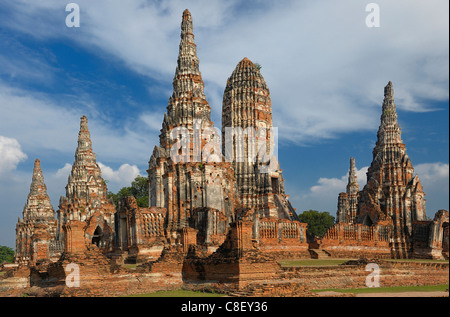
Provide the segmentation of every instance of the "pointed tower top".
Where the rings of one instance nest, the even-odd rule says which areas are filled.
[[[72,166],[72,170],[69,176],[68,183],[66,187],[66,198],[75,199],[76,197],[89,200],[92,195],[103,199],[106,197],[107,187],[101,175],[101,170],[96,161],[96,157],[93,151],[91,138],[87,122],[88,122],[87,116],[81,116],[80,129],[78,136],[78,145],[75,154],[75,160]]]
[[[169,100],[160,135],[160,145],[164,148],[168,148],[172,146],[171,129],[182,126],[192,131],[195,120],[201,120],[207,126],[213,126],[210,112],[211,108],[207,100],[204,91],[204,84],[199,67],[199,60],[194,39],[192,17],[187,8],[183,13],[181,28],[181,40],[179,46],[179,51],[176,70],[173,80],[173,92]]]
[[[88,126],[88,120],[87,118],[84,114],[80,119],[80,128],[78,136],[78,146],[76,150],[75,157],[75,161],[82,159],[79,156],[81,153],[92,152],[92,145],[91,138]],[[93,152],[92,155],[94,155]]]
[[[386,97],[390,96],[388,97],[393,97],[393,85],[391,81],[390,80],[386,86],[385,85],[384,92],[384,96]]]
[[[385,85],[384,91],[383,110],[383,114],[395,114],[391,112],[396,110],[396,109],[394,101],[394,93],[393,86],[391,81],[390,80],[386,86]]]
[[[225,87],[225,92],[231,89],[246,86],[247,88],[251,87],[256,88],[260,88],[266,90],[267,97],[269,94],[269,90],[267,85],[262,75],[254,63],[245,56],[237,65],[231,75],[228,79],[226,89]],[[269,99],[268,101],[269,105],[270,103]]]
[[[381,121],[377,135],[378,136],[377,145],[376,147],[389,143],[390,144],[401,144],[401,147],[405,147],[404,146],[401,139],[401,130],[399,124],[398,126],[396,107],[394,100],[394,95],[393,86],[390,80],[389,83],[385,86],[384,91],[384,98],[382,106],[382,110]]]
[[[39,159],[36,159],[34,165],[32,180],[32,182],[30,188],[30,194],[36,195],[37,194],[42,194],[47,195],[46,189],[46,185],[44,183],[43,173],[42,173],[40,161]]]
[[[249,63],[254,64],[246,57],[245,57],[238,63],[241,65],[247,64]]]
[[[51,204],[50,199],[47,193],[47,189],[44,180],[43,174],[41,168],[40,159],[35,159],[32,180],[30,187],[30,192],[27,199],[27,202],[23,210],[23,219],[29,220],[41,218],[50,219],[54,219],[55,216],[53,208]]]
[[[80,123],[80,131],[89,131],[88,126],[88,120],[86,116],[84,115],[79,119],[81,120]]]
[[[183,20],[186,20],[184,18],[187,17],[191,17],[191,14],[189,10],[187,9],[186,9],[183,11]]]

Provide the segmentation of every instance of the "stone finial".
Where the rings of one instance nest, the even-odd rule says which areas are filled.
[[[34,165],[32,180],[30,188],[30,194],[36,195],[38,194],[42,194],[47,195],[46,188],[46,186],[44,182],[43,174],[41,168],[40,160],[36,158]]]
[[[188,9],[186,9],[183,13],[181,27],[182,32],[181,34],[181,38],[183,38],[188,35],[192,36],[193,38],[193,23],[192,16]]]
[[[84,114],[80,119],[80,131],[89,131],[88,126],[88,120],[86,116]]]
[[[193,18],[192,17],[190,11],[187,9],[186,8],[183,12],[183,21],[187,19]]]
[[[247,57],[244,57],[239,63],[239,65],[243,66],[246,65],[253,65],[253,61],[252,63]]]
[[[88,120],[87,118],[84,114],[80,119],[80,130],[78,136],[78,146],[76,152],[76,160],[80,158],[77,158],[77,154],[83,152],[87,152],[85,151],[91,152],[92,150],[92,145],[91,138],[88,126]]]
[[[384,96],[387,97],[393,97],[393,85],[391,81],[390,80],[386,86],[385,85],[384,92]]]
[[[393,86],[391,81],[389,81],[389,83],[385,86],[384,90],[383,111],[383,116],[396,116],[396,109],[394,101],[394,95]]]

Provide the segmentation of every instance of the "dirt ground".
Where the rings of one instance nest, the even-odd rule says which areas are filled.
[[[331,291],[326,291],[318,293],[319,296],[328,297],[346,297],[350,296],[355,297],[449,297],[449,293],[445,291],[440,291],[418,292],[405,292],[371,293],[365,293],[355,294],[343,293]]]

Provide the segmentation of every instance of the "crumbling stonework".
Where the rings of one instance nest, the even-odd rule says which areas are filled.
[[[149,260],[155,260],[160,256],[165,243],[164,234],[164,228],[166,213],[166,209],[157,207],[145,208],[138,207],[137,203],[134,197],[130,196],[123,199],[119,202],[119,207],[116,214],[117,230],[115,235],[116,239],[116,247],[120,250],[127,253],[122,260],[126,260],[134,263],[140,263]]]
[[[269,90],[258,68],[247,57],[242,60],[229,78],[224,93],[222,131],[217,130],[210,118],[211,108],[206,99],[194,40],[192,16],[186,9],[182,17],[180,46],[172,93],[164,116],[159,142],[148,161],[149,208],[139,207],[132,196],[120,201],[117,209],[107,197],[107,187],[96,161],[86,117],[81,117],[75,160],[68,180],[65,197],[61,197],[56,220],[43,180],[40,162],[36,161],[28,200],[17,226],[16,247],[18,267],[10,270],[0,282],[0,289],[14,294],[32,288],[38,296],[112,296],[178,288],[182,285],[192,287],[206,285],[219,289],[225,285],[231,289],[245,290],[263,296],[311,296],[303,285],[342,286],[357,285],[363,278],[359,271],[353,281],[349,267],[338,267],[336,279],[332,275],[332,270],[308,268],[289,271],[278,265],[279,258],[299,258],[310,257],[305,224],[300,221],[285,192],[282,173],[276,157],[269,151],[275,141],[272,134],[272,111]],[[423,190],[402,144],[393,98],[392,83],[386,87],[378,139],[366,186],[360,191],[357,183],[355,160],[351,159],[347,191],[339,196],[338,221],[318,244],[325,254],[337,257],[369,257],[378,258],[415,256],[420,257],[448,257],[448,211],[439,211],[433,221],[426,220]],[[67,267],[72,264],[80,267],[80,287],[69,287]],[[391,270],[389,283],[407,283],[403,270]],[[440,267],[432,282],[441,282],[447,272]],[[259,153],[253,146],[252,141],[265,146],[265,150]],[[138,263],[136,270],[127,269],[123,263]],[[420,267],[420,280],[431,270]],[[222,153],[217,138],[222,134],[224,140]],[[227,128],[237,129],[238,133],[228,135]],[[250,131],[260,129],[265,133],[252,135]],[[314,282],[314,274],[320,277]]]
[[[189,227],[194,218],[194,225],[206,219],[197,217],[200,208],[209,208],[216,210],[207,216],[207,222],[213,221],[213,218],[222,220],[223,224],[215,227],[206,227],[207,232],[202,232],[204,228],[197,228],[204,234],[203,241],[208,244],[212,243],[217,247],[223,239],[213,240],[212,235],[217,235],[225,237],[228,223],[232,221],[235,208],[238,202],[234,182],[234,173],[230,163],[222,161],[219,147],[210,146],[219,135],[210,118],[210,108],[204,93],[204,85],[199,68],[199,64],[194,39],[192,17],[189,11],[185,10],[183,14],[181,28],[181,39],[177,66],[173,82],[173,93],[168,102],[167,111],[164,116],[160,137],[160,145],[156,146],[150,159],[148,172],[149,182],[149,206],[162,208],[166,208],[165,227],[166,238],[169,244],[179,243],[181,229]]]
[[[378,225],[368,226],[362,224],[342,223],[338,223],[329,229],[323,238],[320,242],[320,247],[333,257],[342,258],[390,258],[391,256],[390,240],[391,234],[391,226],[379,224]]]
[[[22,264],[35,264],[39,261],[50,258],[57,260],[63,251],[61,243],[57,239],[57,222],[55,218],[55,212],[48,195],[39,159],[35,159],[32,180],[30,187],[30,192],[27,199],[27,202],[23,210],[23,218],[18,220],[16,227],[16,241],[15,262]]]
[[[362,224],[366,232],[378,231],[382,228],[389,227],[389,238],[385,241],[389,243],[392,256],[397,258],[424,257],[443,258],[441,245],[445,245],[444,229],[446,225],[431,226],[430,222],[426,220],[425,199],[425,194],[418,175],[414,175],[414,170],[401,137],[401,130],[398,123],[392,82],[389,82],[384,91],[381,120],[377,135],[377,141],[373,151],[373,160],[367,172],[367,183],[362,190],[358,191],[355,162],[352,157],[351,162],[347,192],[339,194],[338,201],[337,223],[342,224]],[[324,241],[326,245],[334,245],[333,238],[339,230],[336,225],[327,232]],[[351,242],[350,238],[346,251],[350,253],[351,248],[362,246],[361,239]],[[432,235],[430,228],[442,228],[436,230],[443,234]],[[373,242],[375,247],[377,239],[368,239]],[[355,230],[352,235],[358,235]],[[343,248],[342,243],[338,248]],[[339,239],[343,238],[341,233]],[[430,249],[426,252],[424,248]],[[436,249],[435,245],[439,245]]]
[[[226,87],[224,92],[222,110],[222,150],[227,160],[233,163],[240,200],[243,206],[257,209],[257,217],[298,220],[297,214],[291,205],[285,192],[283,176],[274,149],[276,135],[273,129],[270,93],[267,85],[257,66],[247,58],[240,61],[227,81]]]
[[[397,114],[394,101],[392,84],[390,81],[385,88],[380,127],[377,136],[377,142],[373,151],[373,161],[367,172],[367,184],[360,193],[358,221],[365,224],[377,223],[381,220],[392,219],[393,227],[391,246],[393,254],[398,257],[408,257],[411,252],[412,225],[414,221],[426,220],[424,192],[417,175],[414,175],[414,170],[411,161],[406,153],[406,149],[401,137],[401,131],[397,119]]]
[[[439,210],[435,215],[434,220],[416,221],[413,224],[413,257],[418,258],[424,258],[447,259],[449,258],[449,212],[446,210]]]
[[[200,283],[213,284],[231,284],[238,289],[242,288],[256,281],[260,281],[269,280],[277,276],[280,271],[280,266],[274,257],[264,252],[259,252],[257,245],[252,238],[253,227],[252,212],[244,213],[240,219],[230,225],[230,230],[225,241],[214,253],[207,257],[203,257],[192,251],[188,254],[184,262],[183,269],[183,278],[185,283],[192,283],[196,284]]]
[[[80,222],[83,226],[83,232],[84,242],[87,246],[94,244],[105,252],[109,252],[113,250],[114,242],[114,215],[116,211],[114,205],[107,197],[107,187],[105,182],[102,177],[100,168],[96,162],[96,157],[92,149],[92,144],[86,116],[82,116],[80,124],[80,130],[78,136],[78,145],[75,154],[75,160],[68,181],[66,188],[66,196],[60,198],[58,214],[58,235],[60,241],[65,241],[66,247],[71,248],[78,248],[77,246],[71,247],[71,242],[83,243],[75,239],[65,239],[66,231],[65,226],[70,226],[72,221]]]

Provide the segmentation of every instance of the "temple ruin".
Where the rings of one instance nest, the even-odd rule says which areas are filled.
[[[301,222],[285,188],[283,174],[273,148],[275,142],[271,102],[269,89],[257,66],[247,58],[241,60],[226,82],[222,107],[222,131],[215,128],[211,118],[211,108],[205,95],[194,38],[192,16],[186,9],[182,16],[179,52],[173,83],[173,91],[162,119],[159,141],[151,153],[148,164],[149,208],[139,207],[133,196],[122,199],[117,207],[107,198],[107,185],[97,164],[86,116],[81,117],[75,158],[66,188],[66,195],[60,198],[58,210],[54,211],[46,191],[40,161],[36,159],[28,200],[16,228],[16,262],[20,266],[8,277],[20,279],[20,285],[58,288],[58,295],[97,295],[102,291],[117,294],[135,287],[137,291],[173,288],[185,284],[235,285],[238,289],[254,283],[277,278],[292,286],[291,276],[299,279],[300,273],[283,271],[277,260],[289,258],[314,258],[321,254],[337,257],[406,258],[413,257],[448,258],[448,211],[440,210],[432,221],[426,218],[424,192],[402,142],[393,96],[392,82],[386,86],[377,143],[373,151],[373,161],[367,173],[367,184],[361,191],[357,182],[355,158],[351,158],[347,191],[339,194],[336,224],[321,239],[309,240],[306,235],[307,224]],[[72,262],[83,266],[82,290],[65,288],[64,281],[68,274],[64,268]],[[125,263],[137,263],[137,282],[124,267]]]
[[[414,174],[414,169],[401,137],[401,129],[398,123],[392,81],[384,89],[384,99],[382,105],[381,121],[377,135],[377,141],[373,151],[373,160],[367,172],[367,183],[361,191],[357,182],[355,160],[351,157],[347,191],[339,194],[338,200],[337,223],[334,227],[330,228],[322,242],[322,247],[329,250],[344,252],[348,254],[349,246],[358,246],[359,252],[368,252],[374,254],[382,254],[386,257],[401,258],[423,257],[428,258],[448,259],[448,211],[442,210],[437,212],[433,221],[427,219],[425,204],[425,194],[418,175]],[[377,246],[370,246],[372,240]]]

